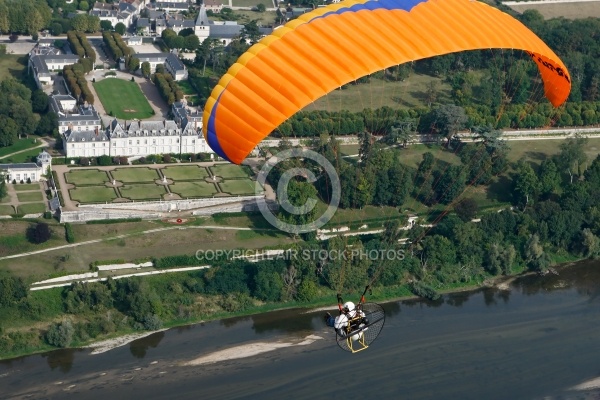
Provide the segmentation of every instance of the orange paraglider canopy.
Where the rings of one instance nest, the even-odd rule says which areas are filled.
[[[545,95],[556,108],[567,99],[571,86],[567,68],[553,51],[529,29],[511,16],[481,2],[470,0],[400,0],[358,1],[348,0],[309,12],[279,28],[245,52],[220,80],[205,105],[203,132],[208,143],[216,153],[234,163],[240,164],[260,141],[291,116],[312,102],[343,85],[380,70],[411,61],[460,51],[495,48],[516,49],[526,51],[538,66],[544,85]]]

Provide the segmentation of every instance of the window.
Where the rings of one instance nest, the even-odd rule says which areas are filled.
[[[129,140],[129,145],[133,144],[132,143],[132,140]]]
[[[138,144],[140,144],[140,139],[139,141],[138,139],[136,144],[140,145]]]

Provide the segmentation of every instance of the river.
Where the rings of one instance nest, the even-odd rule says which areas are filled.
[[[552,399],[599,398],[600,392],[572,390],[575,385],[600,377],[600,262],[582,262],[570,267],[559,269],[559,276],[529,276],[514,280],[509,290],[487,289],[446,295],[439,302],[405,301],[384,304],[387,315],[386,324],[379,338],[365,351],[355,354],[346,353],[337,347],[333,332],[324,326],[321,313],[302,310],[286,310],[248,317],[228,319],[163,331],[102,354],[91,355],[89,349],[62,350],[0,362],[0,399],[52,399],[65,398],[113,400],[118,399],[279,399],[283,398],[442,399]],[[285,347],[250,357],[196,366],[185,366],[186,362],[213,352],[241,345],[249,346],[257,342],[277,343],[298,342],[310,335],[322,337],[309,344]]]

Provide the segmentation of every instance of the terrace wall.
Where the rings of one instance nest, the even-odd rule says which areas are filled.
[[[138,202],[111,204],[80,205],[78,211],[62,211],[60,217],[60,223],[68,222],[73,223],[90,221],[95,220],[128,219],[140,218],[146,220],[159,219],[171,216],[170,212],[187,211],[193,210],[191,214],[206,216],[226,212],[247,212],[259,210],[257,202],[262,200],[263,196],[241,196],[237,197],[202,199],[147,202]],[[273,210],[277,208],[277,203],[268,201],[269,208]]]

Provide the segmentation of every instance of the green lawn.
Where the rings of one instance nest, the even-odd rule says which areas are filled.
[[[9,205],[0,205],[0,215],[10,215],[15,213],[13,207]]]
[[[136,82],[129,81],[115,78],[107,78],[93,84],[95,89],[107,113],[120,119],[145,119],[151,117],[153,110]]]
[[[352,112],[359,112],[366,108],[376,109],[386,106],[396,109],[401,108],[412,108],[425,106],[426,91],[431,81],[435,82],[439,102],[444,103],[450,100],[450,86],[440,78],[413,73],[403,81],[385,81],[381,79],[373,78],[367,83],[348,85],[341,89],[337,89],[304,108],[305,111],[321,110],[334,111],[348,110]]]
[[[31,204],[27,204],[19,205],[18,207],[20,215],[21,214],[29,214],[42,213],[46,211],[46,205],[43,203],[33,203]]]
[[[111,201],[118,197],[114,189],[106,187],[98,186],[88,186],[86,187],[78,187],[78,188],[69,190],[69,193],[72,200],[77,201],[81,203],[99,203],[104,202]]]
[[[214,184],[203,181],[198,181],[196,182],[176,182],[169,186],[171,192],[177,194],[183,198],[211,197],[218,193],[217,189]]]
[[[248,167],[230,164],[220,164],[209,167],[212,173],[217,176],[227,179],[230,178],[247,178],[250,174]]]
[[[196,93],[195,91],[187,80],[183,81],[176,82],[181,89],[185,96],[186,95],[195,95]]]
[[[11,201],[11,197],[7,195],[6,196],[0,199],[0,203],[7,203]]]
[[[26,69],[27,61],[27,56],[21,55],[9,54],[0,55],[0,81],[11,77],[15,78],[19,80]]]
[[[41,149],[33,149],[20,153],[16,154],[6,157],[1,160],[2,163],[24,163],[35,162],[35,158],[41,153]]]
[[[422,160],[423,154],[430,151],[437,160],[455,165],[460,165],[460,158],[453,150],[446,150],[443,146],[437,145],[432,145],[418,144],[409,146],[405,149],[400,149],[399,156],[399,162],[408,166],[416,168]]]
[[[145,167],[129,167],[125,168],[118,168],[110,172],[113,178],[124,183],[149,183],[159,179],[159,175],[157,169],[152,169]]]
[[[21,192],[17,193],[17,195],[19,202],[26,202],[41,201],[43,200],[43,196],[41,192],[40,191],[36,191],[34,192]]]
[[[101,185],[110,180],[106,172],[96,169],[80,169],[78,170],[72,170],[69,172],[65,173],[65,178],[68,183],[76,184],[76,186],[89,185]]]
[[[0,159],[4,157],[8,154],[38,146],[41,143],[38,141],[34,143],[34,139],[29,138],[27,139],[20,139],[16,141],[13,145],[6,147],[0,147]],[[0,65],[0,71],[0,75],[2,72],[2,67]],[[1,59],[1,55],[0,57],[0,61]],[[1,61],[0,64],[1,65]]]
[[[122,197],[131,199],[132,200],[157,200],[161,199],[163,195],[167,192],[165,187],[161,185],[151,184],[137,184],[135,185],[126,185],[119,188]]]
[[[271,1],[267,0],[233,0],[232,2],[232,6],[237,7],[255,7],[259,4],[263,4],[268,8],[273,8],[273,4]]]
[[[360,146],[357,143],[356,145],[352,144],[353,145],[340,145],[340,149],[341,153],[343,156],[354,155],[358,154]]]
[[[528,140],[526,141],[509,141],[508,143],[510,150],[508,157],[509,161],[513,162],[517,162],[521,159],[539,164],[546,158],[559,153],[561,144],[564,143],[564,140]],[[589,138],[585,148],[585,152],[590,162],[600,153],[600,138]]]
[[[220,187],[222,192],[229,193],[233,195],[251,195],[255,194],[255,182],[251,180],[247,179],[228,180],[218,183]]]
[[[14,184],[13,187],[15,190],[16,191],[28,191],[39,190],[40,188],[39,183],[32,183],[30,184]]]
[[[167,179],[172,179],[177,181],[182,180],[196,180],[203,179],[209,176],[206,168],[194,165],[192,166],[174,166],[166,167],[162,169],[163,175],[167,177]]]

